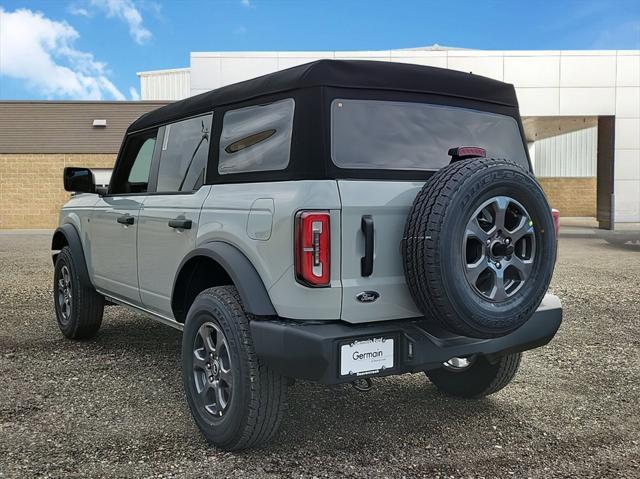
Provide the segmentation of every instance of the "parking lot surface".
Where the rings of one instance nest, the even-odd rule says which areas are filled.
[[[558,335],[549,346],[526,353],[520,371],[511,385],[497,394],[481,401],[463,401],[444,397],[419,373],[374,381],[374,389],[363,394],[347,386],[329,388],[299,381],[289,389],[289,412],[279,435],[270,447],[239,453],[223,453],[207,446],[192,421],[183,394],[180,372],[180,333],[119,307],[107,307],[102,329],[94,341],[74,342],[64,339],[56,327],[52,298],[52,271],[48,234],[0,234],[0,477],[311,477],[582,477],[640,477],[640,252],[638,246],[593,235],[570,235],[560,239],[558,264],[550,290],[562,298],[566,317]]]

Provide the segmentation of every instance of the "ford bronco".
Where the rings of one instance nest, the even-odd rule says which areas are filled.
[[[288,384],[296,378],[330,384],[355,382],[362,390],[376,377],[422,372],[445,394],[476,399],[500,390],[514,378],[523,351],[549,343],[561,324],[562,310],[558,298],[547,293],[556,259],[556,224],[544,194],[533,175],[513,86],[472,74],[422,66],[380,62],[323,60],[284,70],[179,101],[143,115],[128,127],[108,188],[97,188],[89,168],[65,168],[64,189],[76,193],[61,210],[60,225],[53,236],[54,296],[58,326],[67,338],[86,339],[99,332],[105,304],[123,305],[182,331],[182,373],[188,406],[206,439],[219,448],[235,450],[264,444],[274,436],[284,414]]]

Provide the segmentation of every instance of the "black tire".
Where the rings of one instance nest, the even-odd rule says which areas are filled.
[[[61,250],[56,259],[54,270],[54,283],[53,287],[54,303],[58,326],[63,334],[68,338],[77,340],[91,338],[95,336],[101,326],[104,308],[104,297],[96,292],[92,284],[82,278],[79,272],[80,265],[75,263],[69,247],[67,246]],[[63,293],[66,285],[67,293]]]
[[[244,312],[237,290],[231,286],[209,288],[198,295],[189,310],[183,332],[182,355],[183,380],[187,399],[190,409],[196,423],[209,443],[223,450],[238,450],[264,445],[276,434],[285,412],[286,406],[287,379],[271,370],[260,361],[255,352],[249,326],[250,315]],[[201,328],[213,325],[216,342],[218,330],[222,331],[225,343],[210,356],[221,366],[215,366],[215,371],[222,370],[226,366],[231,372],[231,390],[222,378],[225,407],[220,408],[214,392],[216,406],[204,407],[212,399],[201,400],[197,390],[207,388],[202,386],[207,379],[208,371],[196,368],[200,357],[199,339]],[[220,414],[219,408],[223,410],[220,418],[214,414]],[[200,372],[205,371],[205,378]],[[205,366],[211,368],[211,363]]]
[[[521,359],[521,353],[504,355],[493,363],[489,362],[485,356],[479,356],[468,368],[458,372],[443,368],[425,371],[425,373],[431,382],[443,393],[451,396],[469,399],[478,399],[497,392],[507,386],[516,375]]]
[[[456,162],[442,169],[431,178],[416,197],[407,220],[402,247],[405,276],[413,299],[424,315],[435,320],[441,327],[460,335],[481,338],[499,337],[513,332],[530,318],[542,301],[552,276],[556,253],[556,240],[552,214],[542,189],[531,173],[511,161],[496,159],[478,158]],[[533,245],[525,279],[515,281],[516,288],[511,295],[494,301],[484,296],[477,286],[467,279],[467,232],[469,223],[482,205],[496,198],[509,198],[508,209],[519,203],[525,210],[519,219],[525,221],[529,232],[527,238]],[[492,241],[511,241],[506,232],[496,228],[495,237],[482,242],[479,249],[489,267],[477,281],[494,281],[502,264],[507,265],[502,273],[518,278],[521,272],[511,265],[512,256],[504,256],[505,263],[493,259]]]

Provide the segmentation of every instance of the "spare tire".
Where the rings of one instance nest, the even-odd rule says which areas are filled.
[[[405,276],[413,299],[423,314],[451,332],[469,337],[488,338],[503,336],[514,331],[530,318],[542,301],[552,276],[556,253],[556,239],[552,214],[542,189],[530,172],[511,161],[500,159],[476,158],[455,162],[435,173],[417,195],[407,219],[402,246]]]

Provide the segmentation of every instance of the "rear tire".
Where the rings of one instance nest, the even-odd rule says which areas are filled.
[[[78,273],[80,265],[75,263],[69,247],[67,246],[61,250],[56,259],[54,270],[54,303],[58,325],[61,331],[67,338],[76,340],[92,338],[97,333],[101,326],[104,308],[104,297],[96,292],[92,284],[83,280]]]
[[[489,362],[485,356],[479,356],[469,367],[459,371],[449,368],[441,368],[424,372],[430,380],[442,393],[452,396],[469,399],[478,399],[497,392],[507,386],[515,376],[521,360],[521,352],[500,357],[495,363]]]
[[[286,406],[287,379],[271,370],[260,361],[255,352],[249,326],[250,315],[244,312],[238,293],[231,285],[206,289],[198,295],[189,310],[183,332],[182,355],[183,381],[188,403],[195,422],[209,443],[223,450],[238,450],[264,445],[276,434],[285,412]]]

